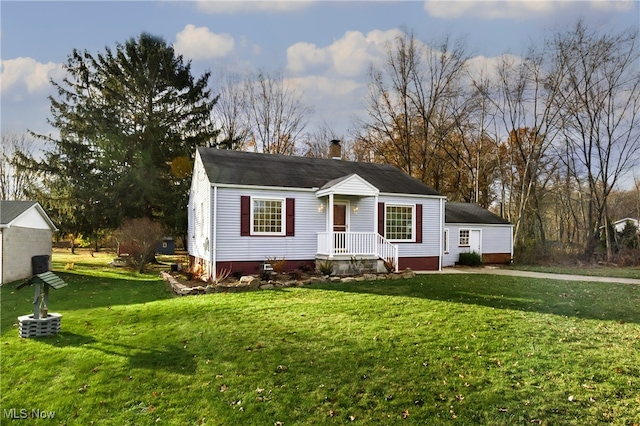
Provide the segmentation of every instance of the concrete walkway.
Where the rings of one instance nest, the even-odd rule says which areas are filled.
[[[570,281],[584,281],[595,282],[616,283],[640,285],[640,279],[592,276],[578,275],[570,275],[524,271],[487,266],[480,268],[471,268],[449,267],[445,268],[441,271],[415,271],[419,274],[486,274],[508,276],[512,276]]]

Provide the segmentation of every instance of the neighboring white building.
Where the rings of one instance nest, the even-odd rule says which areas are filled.
[[[631,222],[635,226],[639,233],[640,233],[640,221],[639,219],[631,218],[625,218],[614,222],[614,227],[617,233],[618,232],[622,232],[625,227],[627,222]]]
[[[256,275],[267,258],[286,259],[287,269],[315,266],[316,261],[331,260],[336,262],[376,264],[379,271],[384,260],[393,264],[397,269],[438,270],[443,266],[443,243],[446,197],[395,167],[390,165],[222,150],[200,147],[196,154],[188,207],[188,250],[193,267],[202,269],[204,278],[215,279],[223,270]],[[505,235],[505,244],[510,244],[511,235]]]
[[[9,201],[1,200],[0,205],[0,285],[19,280],[28,278],[32,276],[32,267],[31,260],[34,255],[48,255],[51,260],[52,248],[52,235],[57,229],[38,202],[32,201]]]
[[[443,266],[454,266],[458,261],[460,253],[467,252],[476,252],[481,255],[484,263],[509,263],[513,256],[513,225],[505,220],[485,209],[475,204],[447,202],[445,212],[443,259]]]

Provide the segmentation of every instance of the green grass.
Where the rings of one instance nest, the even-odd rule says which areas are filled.
[[[640,286],[556,281],[482,275],[424,275],[411,280],[345,284],[328,284],[280,290],[173,298],[155,274],[144,275],[91,267],[97,260],[74,261],[74,271],[59,273],[70,285],[51,294],[51,310],[62,313],[62,333],[50,338],[18,339],[15,318],[30,311],[32,290],[1,287],[1,409],[38,409],[57,412],[54,420],[33,421],[40,424],[97,425],[198,424],[223,425],[411,424],[574,425],[599,424],[631,425],[640,423]],[[68,261],[55,259],[58,268]]]
[[[538,272],[562,274],[579,275],[593,276],[608,277],[625,278],[640,279],[640,267],[629,267],[623,268],[607,266],[591,267],[586,267],[550,266],[526,265],[515,264],[510,267],[510,268],[518,270]]]

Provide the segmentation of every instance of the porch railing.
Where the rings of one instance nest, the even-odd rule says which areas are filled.
[[[322,232],[318,233],[317,246],[317,253],[332,258],[335,256],[375,256],[393,264],[398,271],[398,247],[387,240],[377,233],[363,232]]]

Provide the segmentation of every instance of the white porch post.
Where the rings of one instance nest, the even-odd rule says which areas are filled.
[[[333,226],[334,220],[334,194],[329,192],[328,199],[328,221],[327,226],[329,234],[329,258],[333,260],[335,247],[334,236],[334,230]]]
[[[377,234],[378,232],[378,220],[379,222],[378,213],[378,206],[379,200],[378,195],[374,195],[374,215],[373,228],[373,232]]]

